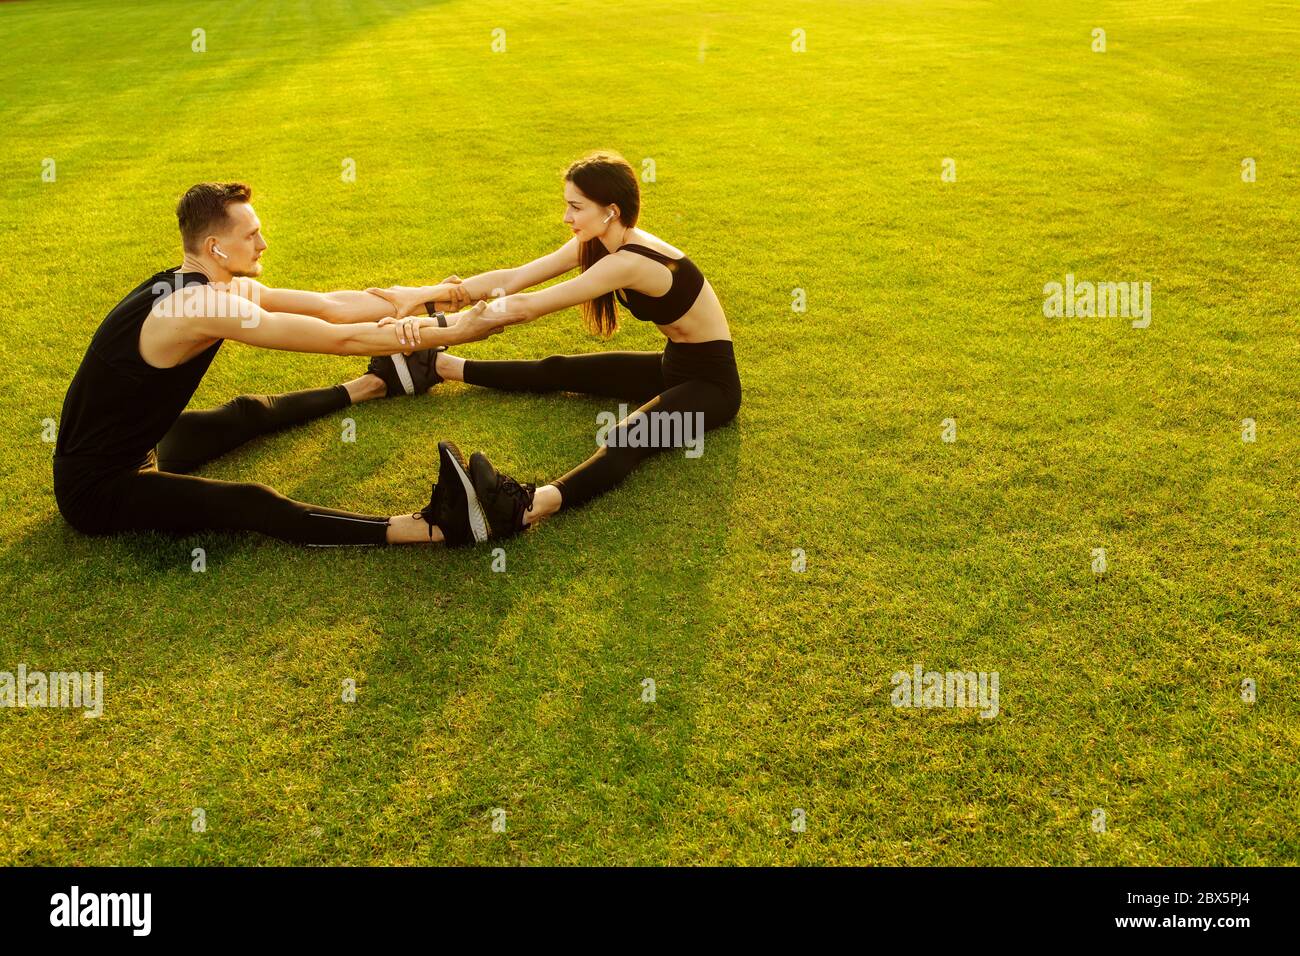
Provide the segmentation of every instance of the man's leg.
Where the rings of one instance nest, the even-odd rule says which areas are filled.
[[[218,408],[184,411],[157,446],[158,470],[176,473],[187,473],[256,437],[270,433],[326,415],[361,401],[385,395],[385,386],[379,377],[367,374],[346,384],[276,395],[241,395]]]
[[[315,546],[374,545],[443,541],[441,530],[414,514],[386,517],[361,514],[307,504],[289,499],[264,484],[222,481],[151,470],[124,473],[107,480],[96,496],[102,504],[102,521],[93,529],[96,534],[148,530],[187,534],[208,530],[258,532],[287,542]]]

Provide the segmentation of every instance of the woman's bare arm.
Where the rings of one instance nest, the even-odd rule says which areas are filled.
[[[604,258],[578,276],[536,292],[515,293],[492,301],[488,307],[488,314],[494,314],[505,326],[532,321],[538,318],[597,298],[614,290],[627,287],[637,276],[639,263],[626,256],[611,255]]]
[[[461,284],[469,293],[472,299],[494,297],[516,293],[573,270],[578,266],[578,242],[575,237],[564,244],[560,249],[513,269],[495,270],[462,280]]]
[[[573,270],[578,266],[578,245],[576,237],[557,250],[519,267],[496,270],[479,274],[455,283],[448,280],[438,286],[400,287],[366,290],[371,293],[382,297],[393,304],[399,317],[421,312],[424,302],[450,294],[457,307],[479,300],[513,294]]]

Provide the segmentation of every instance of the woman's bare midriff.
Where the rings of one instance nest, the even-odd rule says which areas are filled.
[[[670,324],[656,326],[671,341],[685,344],[721,340],[731,340],[730,331],[720,304],[711,286],[706,280],[704,287],[692,308],[685,315]]]

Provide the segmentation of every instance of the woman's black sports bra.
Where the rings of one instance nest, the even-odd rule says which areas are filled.
[[[632,289],[616,290],[617,299],[637,320],[652,321],[659,325],[671,324],[688,312],[695,302],[703,288],[705,280],[701,272],[689,258],[674,259],[641,244],[628,244],[621,247],[619,251],[627,250],[643,255],[666,266],[672,274],[672,282],[668,291],[662,296],[651,296]]]

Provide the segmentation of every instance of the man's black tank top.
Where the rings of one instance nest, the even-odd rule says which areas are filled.
[[[669,290],[662,296],[651,296],[632,289],[616,290],[616,297],[637,319],[662,325],[671,324],[688,312],[695,302],[704,286],[704,277],[696,265],[688,258],[673,259],[657,251],[640,244],[626,244],[617,251],[629,251],[640,254],[666,266],[673,275]]]
[[[181,287],[209,282],[202,273],[161,271],[135,288],[108,314],[95,333],[65,396],[55,450],[55,470],[79,476],[141,466],[187,405],[221,345],[222,339],[177,367],[162,369],[148,365],[140,355],[139,340],[142,324],[156,302]]]

